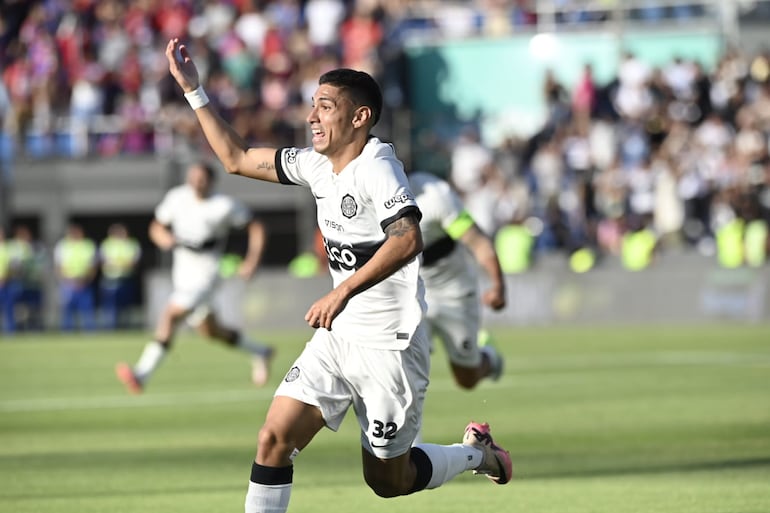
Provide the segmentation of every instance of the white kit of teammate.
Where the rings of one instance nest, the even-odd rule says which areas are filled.
[[[131,393],[140,393],[170,350],[177,327],[184,320],[206,337],[252,354],[252,380],[256,386],[264,386],[269,376],[269,363],[274,351],[271,347],[249,340],[241,331],[224,326],[216,317],[213,302],[221,277],[220,262],[231,230],[248,229],[248,249],[238,273],[245,279],[251,278],[259,263],[264,246],[264,228],[261,223],[252,218],[252,213],[244,204],[235,198],[213,191],[214,170],[205,164],[195,163],[188,167],[186,183],[168,190],[155,210],[155,216],[150,226],[150,236],[159,248],[172,251],[172,292],[158,319],[153,340],[146,345],[134,367],[122,362],[118,363],[115,370],[118,378]]]
[[[505,306],[505,289],[503,277],[491,240],[479,230],[457,194],[445,180],[425,172],[409,173],[410,186],[422,213],[420,224],[424,244],[423,261],[420,272],[426,291],[425,297],[428,307],[426,318],[432,333],[442,341],[453,370],[457,383],[464,388],[472,388],[484,377],[499,379],[504,361],[493,345],[480,345],[481,307],[483,302],[497,311]],[[478,266],[484,270],[490,284],[483,298],[480,292]]]
[[[180,185],[168,191],[155,211],[155,219],[163,225],[170,228],[177,242],[173,250],[172,280],[173,290],[170,300],[177,305],[190,309],[194,309],[192,315],[187,319],[190,324],[195,324],[195,319],[205,315],[211,307],[212,296],[220,279],[219,266],[228,234],[232,229],[244,229],[253,216],[243,203],[232,197],[217,193],[212,194],[204,199],[199,198],[189,185]]]

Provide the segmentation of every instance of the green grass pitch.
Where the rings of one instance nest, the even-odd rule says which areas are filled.
[[[337,434],[325,429],[297,459],[290,512],[379,513],[467,513],[471,511],[521,513],[768,513],[770,506],[770,331],[766,325],[712,325],[680,327],[532,327],[492,331],[506,359],[506,371],[499,383],[483,382],[475,391],[461,391],[453,385],[441,350],[434,355],[431,387],[425,409],[424,439],[434,443],[457,443],[468,420],[490,421],[494,438],[511,451],[516,479],[501,487],[468,472],[440,488],[397,499],[379,499],[363,484],[358,435],[352,411]],[[127,396],[112,374],[117,360],[135,361],[148,336],[144,333],[25,336],[0,338],[0,513],[241,512],[258,430],[276,384],[305,342],[310,330],[257,334],[279,345],[272,381],[266,389],[254,389],[249,382],[249,364],[244,355],[211,345],[191,333],[184,333],[143,396]]]

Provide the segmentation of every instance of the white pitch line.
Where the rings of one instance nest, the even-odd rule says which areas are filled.
[[[17,412],[32,412],[74,410],[87,410],[154,407],[181,405],[205,405],[227,403],[250,402],[260,400],[269,400],[272,396],[272,391],[260,391],[225,390],[214,392],[165,394],[163,393],[149,393],[138,397],[125,395],[113,396],[73,397],[24,399],[0,401],[0,412],[12,413]]]

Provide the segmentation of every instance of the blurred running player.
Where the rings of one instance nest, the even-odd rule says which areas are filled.
[[[422,214],[420,225],[424,242],[423,259],[420,274],[424,282],[428,307],[426,317],[433,335],[437,336],[443,344],[457,385],[465,389],[472,389],[484,378],[499,379],[503,369],[503,359],[491,343],[487,331],[480,332],[480,304],[498,311],[506,305],[505,282],[492,240],[479,228],[463,205],[459,196],[445,180],[425,172],[409,173],[409,182]],[[479,267],[484,271],[488,285],[482,294],[479,288],[479,277],[477,271]]]
[[[184,320],[208,338],[246,352],[252,355],[252,380],[256,386],[263,386],[269,378],[269,365],[274,350],[267,345],[249,340],[241,331],[224,325],[219,321],[212,307],[212,300],[220,281],[219,266],[228,235],[232,229],[246,229],[248,233],[248,249],[238,272],[241,278],[248,280],[253,276],[260,262],[266,238],[263,224],[254,219],[246,206],[234,198],[213,191],[214,169],[203,163],[193,163],[187,170],[186,183],[169,190],[157,207],[149,231],[152,241],[163,251],[173,251],[172,276],[173,291],[157,322],[154,339],[148,342],[134,367],[122,362],[116,365],[116,375],[131,394],[141,392],[170,349],[178,326]]]

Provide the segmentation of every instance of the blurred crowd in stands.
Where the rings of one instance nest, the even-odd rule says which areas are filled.
[[[538,23],[534,0],[493,0],[470,2],[383,0],[5,0],[0,25],[0,109],[6,146],[14,138],[28,154],[77,156],[92,151],[104,156],[179,151],[182,140],[192,148],[203,147],[197,123],[169,75],[162,49],[169,38],[178,37],[188,43],[212,102],[248,141],[258,144],[285,145],[304,144],[306,107],[320,73],[340,65],[369,71],[381,81],[388,106],[396,109],[409,107],[398,64],[403,39],[418,33],[454,37],[510,34],[520,27]],[[723,238],[736,247],[736,236],[719,238],[720,229],[740,221],[742,235],[753,220],[763,226],[751,244],[740,236],[741,254],[759,254],[758,246],[767,247],[766,223],[770,206],[768,139],[770,132],[770,54],[747,55],[729,49],[713,70],[705,71],[699,63],[678,58],[656,69],[629,53],[624,57],[613,82],[597,83],[588,64],[578,83],[562,84],[549,72],[543,86],[543,98],[549,118],[535,136],[522,140],[512,137],[493,149],[482,144],[474,127],[462,132],[458,140],[442,141],[435,158],[445,155],[446,174],[464,198],[481,227],[493,236],[508,226],[522,226],[532,239],[527,258],[550,251],[590,251],[593,258],[622,254],[625,235],[649,229],[655,242],[644,244],[648,263],[661,247],[693,247],[707,254],[719,254]],[[599,22],[610,18],[614,2],[557,0],[552,14],[554,23]],[[669,7],[650,1],[630,13],[638,19],[655,21],[665,17],[686,20],[702,15],[705,8],[697,2]]]
[[[534,137],[524,140],[509,139],[498,148],[486,148],[470,129],[448,153],[451,180],[462,193],[475,218],[488,233],[495,233],[507,224],[526,222],[536,236],[535,249],[574,251],[588,247],[598,256],[623,254],[624,235],[643,230],[651,230],[656,242],[650,253],[666,248],[695,248],[706,255],[742,254],[727,260],[745,264],[747,254],[758,255],[752,262],[761,266],[767,253],[767,223],[770,210],[770,159],[767,154],[770,134],[770,53],[747,56],[738,51],[726,51],[713,73],[706,73],[697,62],[676,58],[661,68],[652,68],[629,52],[624,57],[615,80],[607,84],[595,84],[590,65],[576,84],[561,84],[548,72],[543,87],[543,100],[548,106],[548,121]],[[744,234],[757,232],[754,238],[722,236],[732,230]]]
[[[588,247],[597,255],[622,255],[625,235],[644,229],[653,232],[656,243],[650,252],[666,248],[695,248],[724,262],[725,254],[741,253],[727,259],[743,266],[747,255],[759,254],[752,262],[763,265],[768,246],[767,223],[770,210],[770,53],[747,56],[738,51],[726,51],[713,73],[706,73],[697,62],[676,58],[661,68],[651,68],[631,53],[625,55],[615,80],[607,84],[595,84],[589,65],[577,83],[566,86],[547,73],[542,96],[548,107],[548,119],[541,131],[527,140],[510,139],[498,148],[485,148],[471,130],[449,154],[451,180],[463,194],[474,216],[489,233],[495,233],[504,225],[528,221],[537,238],[535,248],[546,251],[560,248],[568,253]],[[745,234],[757,232],[754,237],[726,237],[731,230]]]
[[[3,0],[0,21],[0,68],[3,72],[0,99],[3,133],[18,136],[2,140],[5,153],[13,143],[31,156],[80,156],[90,153],[105,155],[171,151],[171,134],[195,130],[186,111],[180,112],[180,96],[169,76],[162,49],[169,38],[177,37],[188,43],[211,98],[247,139],[268,143],[293,143],[304,134],[304,108],[320,72],[341,65],[371,72],[382,81],[389,106],[401,107],[405,99],[397,64],[403,40],[416,34],[446,38],[504,35],[537,23],[536,0],[501,0],[440,2],[431,0]],[[555,0],[552,22],[564,24],[608,20],[615,1]],[[689,19],[704,13],[699,2],[663,8],[663,2],[645,1],[629,12],[632,17],[654,21],[662,18]]]

